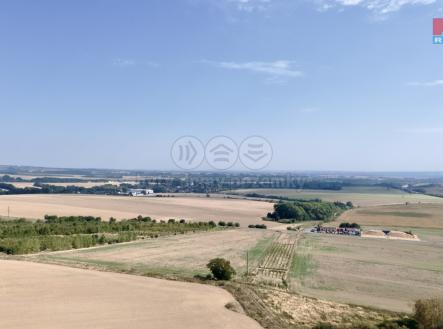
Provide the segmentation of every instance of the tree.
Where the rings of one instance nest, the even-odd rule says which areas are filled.
[[[418,300],[415,304],[415,319],[418,323],[420,329],[443,329],[443,298],[429,298],[431,299]]]
[[[215,278],[219,280],[230,280],[236,273],[235,269],[230,265],[230,261],[226,260],[222,258],[213,258],[207,265],[207,266]]]

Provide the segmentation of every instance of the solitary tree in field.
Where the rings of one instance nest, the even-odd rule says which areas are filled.
[[[229,261],[222,258],[215,258],[211,260],[210,261],[207,265],[214,277],[215,278],[219,280],[229,280],[233,277],[232,276],[236,274],[236,272],[232,266],[231,266]]]

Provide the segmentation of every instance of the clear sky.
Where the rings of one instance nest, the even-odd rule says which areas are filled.
[[[443,2],[439,0],[141,0],[12,1],[0,0],[0,76],[1,164],[78,167],[157,169],[174,169],[170,156],[170,146],[180,135],[193,135],[205,142],[215,135],[226,135],[238,142],[250,135],[262,135],[272,143],[274,157],[268,169],[295,170],[442,171],[443,167],[443,45],[432,45],[432,17],[443,17]]]

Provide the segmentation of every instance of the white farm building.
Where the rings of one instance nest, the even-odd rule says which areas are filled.
[[[129,189],[128,191],[128,195],[136,197],[139,197],[153,195],[154,193],[155,192],[151,189]]]

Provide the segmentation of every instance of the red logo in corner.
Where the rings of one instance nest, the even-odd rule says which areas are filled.
[[[435,36],[439,36],[443,35],[443,18],[434,18],[433,21],[433,35]]]
[[[433,43],[436,44],[443,44],[443,18],[434,18],[433,21]]]

